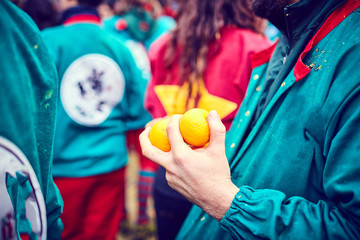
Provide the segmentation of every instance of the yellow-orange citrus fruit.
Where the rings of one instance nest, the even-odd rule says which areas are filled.
[[[185,142],[192,146],[197,147],[201,147],[208,143],[209,139],[209,126],[207,121],[208,111],[198,108],[194,108],[184,113],[180,120],[179,128]]]
[[[152,144],[154,146],[165,152],[169,152],[171,149],[171,148],[167,134],[166,130],[167,124],[168,126],[169,119],[162,119],[153,125],[150,131],[149,136],[150,141]]]

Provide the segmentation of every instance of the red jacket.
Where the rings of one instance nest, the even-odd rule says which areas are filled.
[[[271,42],[264,37],[249,30],[236,28],[231,26],[226,26],[220,32],[219,46],[212,42],[209,47],[207,65],[203,77],[205,87],[198,107],[208,110],[217,110],[223,122],[228,130],[245,95],[251,72],[250,56],[254,53],[262,50],[270,46]],[[162,117],[176,113],[182,114],[185,110],[184,106],[187,95],[186,89],[183,93],[183,101],[179,100],[178,96],[180,87],[179,72],[179,64],[172,64],[172,67],[167,69],[164,62],[169,35],[164,35],[155,42],[150,49],[149,55],[151,64],[152,78],[149,84],[146,95],[145,104],[146,108],[154,118]],[[180,50],[178,50],[175,57],[175,61],[179,60]]]

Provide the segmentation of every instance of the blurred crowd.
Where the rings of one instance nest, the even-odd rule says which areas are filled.
[[[208,3],[195,2],[191,4],[168,0],[27,0],[12,1],[30,16],[40,30],[55,63],[59,80],[59,103],[57,113],[55,134],[53,176],[64,204],[61,220],[64,226],[62,239],[107,239],[111,239],[119,232],[132,239],[144,239],[153,237],[155,233],[157,239],[174,239],[192,204],[169,187],[166,182],[164,169],[143,156],[138,139],[145,126],[152,119],[184,112],[193,107],[221,110],[220,105],[226,99],[210,104],[198,103],[199,98],[190,106],[195,89],[200,95],[205,83],[209,89],[217,87],[219,96],[250,74],[249,69],[239,71],[236,67],[237,61],[248,61],[248,53],[266,47],[270,42],[264,35],[267,23],[254,17],[245,0],[238,0],[235,5],[245,16],[238,15],[228,8],[229,13],[223,13],[219,6],[207,6],[215,12],[210,26],[199,31],[211,31],[196,33],[200,19],[208,13],[203,9]],[[135,223],[129,222],[127,209],[125,205],[125,172],[129,151],[135,151],[139,161],[138,178],[137,219]],[[231,102],[237,102],[243,97],[247,81],[240,83],[242,90],[234,92],[229,102],[230,109],[222,114],[228,127],[239,105]],[[233,64],[225,69],[206,70],[204,63],[215,65],[229,59],[231,48],[237,47],[243,54]],[[153,187],[156,178],[155,195],[156,224],[155,231],[150,222],[148,204],[148,199],[153,196]],[[231,43],[234,36],[247,39],[249,45],[242,50],[244,46]],[[226,88],[218,88],[220,78],[225,82],[228,74],[239,75],[234,79],[230,79]],[[206,60],[204,56],[218,52],[219,47],[224,48],[216,59]],[[160,86],[179,86],[177,90],[161,93]],[[273,26],[268,37],[273,41],[279,36],[278,31]],[[219,41],[221,34],[225,40],[214,45],[213,41]],[[223,20],[215,18],[215,14],[223,14]],[[249,33],[243,32],[240,28],[249,29]],[[159,67],[164,67],[164,71],[157,72]],[[184,92],[184,98],[177,98]],[[151,46],[158,40],[157,46]],[[171,45],[168,53],[165,49]],[[119,111],[111,110],[118,107]]]
[[[326,142],[329,133],[317,137],[320,130],[304,120],[304,128],[292,134],[298,126],[293,115],[308,111],[301,119],[320,112],[312,103],[326,102],[330,90],[317,98],[317,93],[302,92],[300,83],[291,104],[283,110],[286,99],[278,97],[284,102],[265,119],[271,100],[282,94],[277,92],[306,77],[309,72],[318,74],[330,61],[320,56],[329,50],[312,49],[359,5],[357,0],[321,0],[316,4],[311,0],[275,1],[271,4],[258,0],[12,0],[1,0],[0,13],[2,64],[0,68],[1,79],[16,79],[16,90],[10,81],[4,81],[1,94],[1,111],[0,156],[5,159],[0,165],[0,199],[1,239],[79,239],[111,239],[127,237],[131,239],[194,239],[205,238],[228,239],[230,233],[233,238],[250,239],[259,232],[258,237],[278,239],[275,235],[287,231],[266,232],[250,225],[259,220],[262,228],[277,229],[286,222],[269,228],[268,216],[289,218],[284,211],[275,216],[276,209],[270,212],[265,210],[279,204],[281,210],[286,205],[276,192],[262,192],[260,201],[243,204],[241,200],[254,192],[251,187],[238,188],[243,184],[261,188],[269,187],[291,193],[291,188],[275,175],[263,170],[275,159],[292,159],[292,152],[300,158],[322,159],[332,150],[337,153],[330,160],[341,158],[336,142],[338,135],[334,134],[333,143],[307,154],[300,143]],[[220,191],[206,192],[222,179],[204,187],[186,182],[193,177],[179,162],[187,158],[196,158],[198,152],[165,153],[152,149],[142,135],[160,119],[175,116],[193,108],[200,108],[209,111],[216,110],[217,114],[209,114],[211,137],[209,147],[204,150],[209,158],[220,152],[211,149],[227,136],[226,155],[230,160],[232,174],[225,163],[224,178],[239,184],[226,184],[228,192],[219,197],[231,195],[225,212],[221,212],[221,199],[214,208],[212,201],[204,197]],[[130,161],[138,161],[137,178],[136,221],[131,223],[126,202],[126,173],[130,152],[137,156]],[[296,193],[314,200],[331,202],[330,206],[335,206],[340,197],[317,193],[307,196],[299,185]],[[257,126],[262,120],[267,128],[257,146],[251,145],[246,153],[242,147],[251,144],[245,139],[257,137],[253,132],[265,129]],[[347,123],[340,115],[334,126],[330,123],[328,128],[341,135],[346,127],[356,123],[356,119]],[[281,172],[290,183],[287,171],[301,173],[305,180],[310,181],[303,168],[284,163],[278,163],[285,168]],[[279,146],[271,148],[269,143],[278,143],[293,138],[289,154],[276,152]],[[345,71],[328,70],[330,80],[353,70],[345,67]],[[248,215],[239,220],[238,208],[255,206]],[[217,171],[216,165],[201,182],[211,182]],[[263,181],[257,182],[253,171],[258,168],[264,171]],[[308,171],[324,171],[325,159]],[[149,206],[155,210],[155,227],[149,215]],[[318,119],[335,119],[337,112],[330,116],[321,115]],[[238,168],[242,163],[249,170],[243,175]],[[352,106],[347,97],[346,104],[339,104],[338,109]],[[237,226],[248,217],[249,227]],[[315,17],[303,19],[304,9]],[[273,158],[261,164],[256,164],[272,154]],[[302,101],[299,111],[290,110]],[[2,198],[1,191],[7,191],[10,195]],[[292,12],[285,7],[289,4],[296,9]],[[345,198],[349,199],[357,194],[349,193]],[[243,161],[234,163],[240,154]],[[309,52],[313,54],[314,58],[305,58]],[[269,198],[271,203],[258,203]],[[344,8],[333,10],[345,2]],[[319,6],[318,10],[311,8],[311,4]],[[295,213],[291,217],[301,222]],[[341,38],[342,34],[334,35],[334,39]],[[339,97],[335,94],[330,105]],[[216,123],[221,120],[222,124],[218,129]],[[279,120],[277,127],[270,125]],[[314,83],[309,89],[317,88]],[[346,139],[351,139],[345,131]]]
[[[146,86],[151,76],[148,52],[150,46],[157,38],[173,29],[175,25],[177,3],[172,1],[112,0],[101,1],[97,0],[77,1],[56,0],[52,1],[41,0],[12,1],[30,16],[40,30],[44,31],[44,36],[51,53],[65,47],[61,41],[70,43],[74,49],[79,47],[85,50],[81,53],[71,57],[70,62],[87,53],[98,52],[103,48],[109,47],[114,52],[119,51],[114,55],[122,55],[121,60],[111,57],[117,65],[121,61],[127,62],[121,71],[128,67],[128,76],[108,69],[107,78],[116,77],[109,74],[113,73],[120,77],[125,77],[125,85],[132,85],[131,87],[117,86],[108,82],[106,86],[101,78],[106,68],[96,71],[98,67],[102,68],[101,58],[94,57],[88,60],[92,66],[93,75],[89,87],[99,96],[103,87],[121,87],[106,99],[91,99],[92,95],[87,88],[86,82],[78,82],[81,92],[81,97],[88,95],[87,101],[98,101],[97,110],[103,111],[100,107],[106,108],[106,101],[113,101],[119,98],[116,94],[128,96],[126,109],[119,113],[117,118],[128,118],[118,125],[125,125],[128,120],[127,127],[114,128],[109,134],[102,136],[110,138],[117,132],[126,137],[127,145],[123,145],[125,137],[112,139],[117,142],[112,147],[122,150],[101,150],[112,141],[100,143],[100,152],[91,155],[79,153],[64,158],[97,158],[110,155],[115,159],[97,163],[109,166],[101,168],[95,164],[96,160],[89,161],[85,171],[83,165],[77,168],[72,164],[67,162],[63,167],[54,165],[54,179],[59,189],[64,202],[64,212],[62,216],[62,220],[65,227],[62,238],[85,238],[98,236],[100,240],[113,235],[118,231],[133,239],[145,239],[154,236],[154,228],[150,222],[148,206],[148,199],[152,194],[152,187],[157,165],[142,156],[138,136],[147,122],[151,120],[151,116],[142,107]],[[133,199],[138,203],[137,219],[136,223],[130,223],[125,204],[125,166],[127,162],[127,151],[135,151],[139,160],[138,189],[138,200]],[[58,116],[58,128],[65,129],[57,131],[55,143],[55,150],[54,155],[58,162],[64,161],[63,156],[60,152],[67,150],[74,152],[81,142],[73,138],[62,138],[62,134],[69,136],[73,123],[66,123],[61,127],[66,118]],[[66,37],[59,41],[58,45],[54,44],[52,38],[60,38],[64,31],[56,28],[63,25],[81,24],[82,23],[92,23],[100,26],[98,30],[84,28],[76,30]],[[99,195],[105,195],[93,189],[104,188],[117,189],[109,198],[109,202],[83,204],[85,202],[98,201]],[[88,127],[102,123],[84,120],[88,116],[95,113],[88,108],[80,111],[84,121],[76,117],[71,119],[79,124]],[[109,39],[111,43],[99,43],[99,46],[90,46],[93,42],[90,36],[96,34],[113,35],[114,39]],[[95,176],[99,177],[105,173],[114,172],[120,168],[122,172],[117,176],[107,179],[93,179],[94,185],[86,177]],[[54,56],[61,84],[65,74],[60,72],[60,65],[67,61],[59,56]],[[87,216],[77,214],[80,207],[89,212],[103,211],[98,215],[91,213]],[[74,38],[71,34],[79,34],[88,44],[83,45]],[[91,136],[100,130],[89,130],[89,139],[100,139]],[[88,151],[91,144],[96,142],[85,143],[83,151]],[[131,54],[121,54],[121,48],[129,50]],[[93,228],[93,232],[83,233],[84,228]],[[109,205],[108,211],[98,209],[104,207],[100,204]],[[68,101],[77,101],[75,96],[70,96]],[[74,149],[60,145],[74,145]],[[91,218],[97,218],[96,223],[91,223]],[[73,134],[83,134],[75,129]],[[108,233],[100,234],[99,228]],[[87,188],[82,195],[80,189]],[[68,171],[80,170],[74,174]],[[64,51],[77,51],[69,49]],[[74,191],[79,193],[74,196]],[[62,104],[66,104],[63,98]],[[80,99],[78,104],[82,104]],[[119,107],[115,105],[110,107]]]

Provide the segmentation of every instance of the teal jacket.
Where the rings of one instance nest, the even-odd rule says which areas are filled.
[[[151,118],[143,107],[144,96],[147,80],[142,78],[131,54],[121,41],[102,29],[100,20],[94,8],[79,7],[67,10],[68,16],[63,25],[47,29],[42,33],[56,64],[59,77],[60,94],[58,107],[54,149],[54,177],[81,177],[92,176],[112,172],[125,166],[128,161],[126,145],[126,131],[142,128]]]
[[[56,69],[47,49],[35,24],[28,16],[9,1],[0,1],[0,103],[0,223],[1,239],[18,239],[20,233],[27,235],[32,239],[60,239],[61,232],[63,227],[60,218],[63,204],[60,194],[53,181],[52,175],[53,144],[56,107],[56,101],[58,94]]]
[[[301,0],[287,8],[288,17],[287,24],[291,24],[294,34],[301,26],[292,21],[304,15],[307,20],[314,19],[302,12],[306,4],[314,8],[313,14],[325,14],[320,9],[336,6],[336,10],[316,30],[297,52],[289,63],[283,57],[284,50],[281,40],[276,48],[269,49],[254,56],[254,68],[246,96],[240,109],[226,138],[226,148],[232,174],[232,180],[240,189],[226,214],[219,223],[196,206],[192,209],[176,239],[360,239],[360,107],[360,16],[359,12],[360,1],[350,0],[338,7],[340,1],[317,1]],[[272,83],[281,82],[269,101],[265,99],[261,113],[255,122],[253,120],[267,80],[273,76],[270,74],[280,58],[283,64],[280,68],[280,73]],[[310,29],[299,35],[296,39],[301,42]],[[297,43],[290,40],[290,51],[297,48]],[[288,73],[280,74],[288,68]],[[289,38],[292,34],[284,34]],[[272,94],[269,89],[267,95]]]

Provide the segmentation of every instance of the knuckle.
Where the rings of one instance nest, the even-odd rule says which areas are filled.
[[[143,130],[139,136],[139,140],[141,141],[145,136],[146,138],[146,130],[144,130],[144,132]]]
[[[172,179],[171,173],[170,175],[168,171],[167,171],[165,176],[166,180],[170,186],[171,183],[173,178]]]
[[[221,123],[220,125],[219,123],[218,130],[220,133],[224,133],[225,134],[226,133],[226,129],[224,124]]]
[[[173,189],[175,189],[175,185],[173,184],[171,183],[173,182],[168,182],[168,185]]]
[[[184,151],[180,149],[178,151],[174,151],[173,156],[175,161],[178,162],[182,162],[184,157],[185,157],[185,151]]]
[[[170,121],[167,126],[167,131],[173,131],[175,128],[176,124],[173,124],[175,123]]]
[[[150,154],[149,153],[147,149],[142,148],[142,155],[148,157],[149,157]]]
[[[216,124],[218,125],[214,126],[213,130],[215,134],[217,134],[221,135],[226,134],[226,129],[224,125],[222,124]]]

